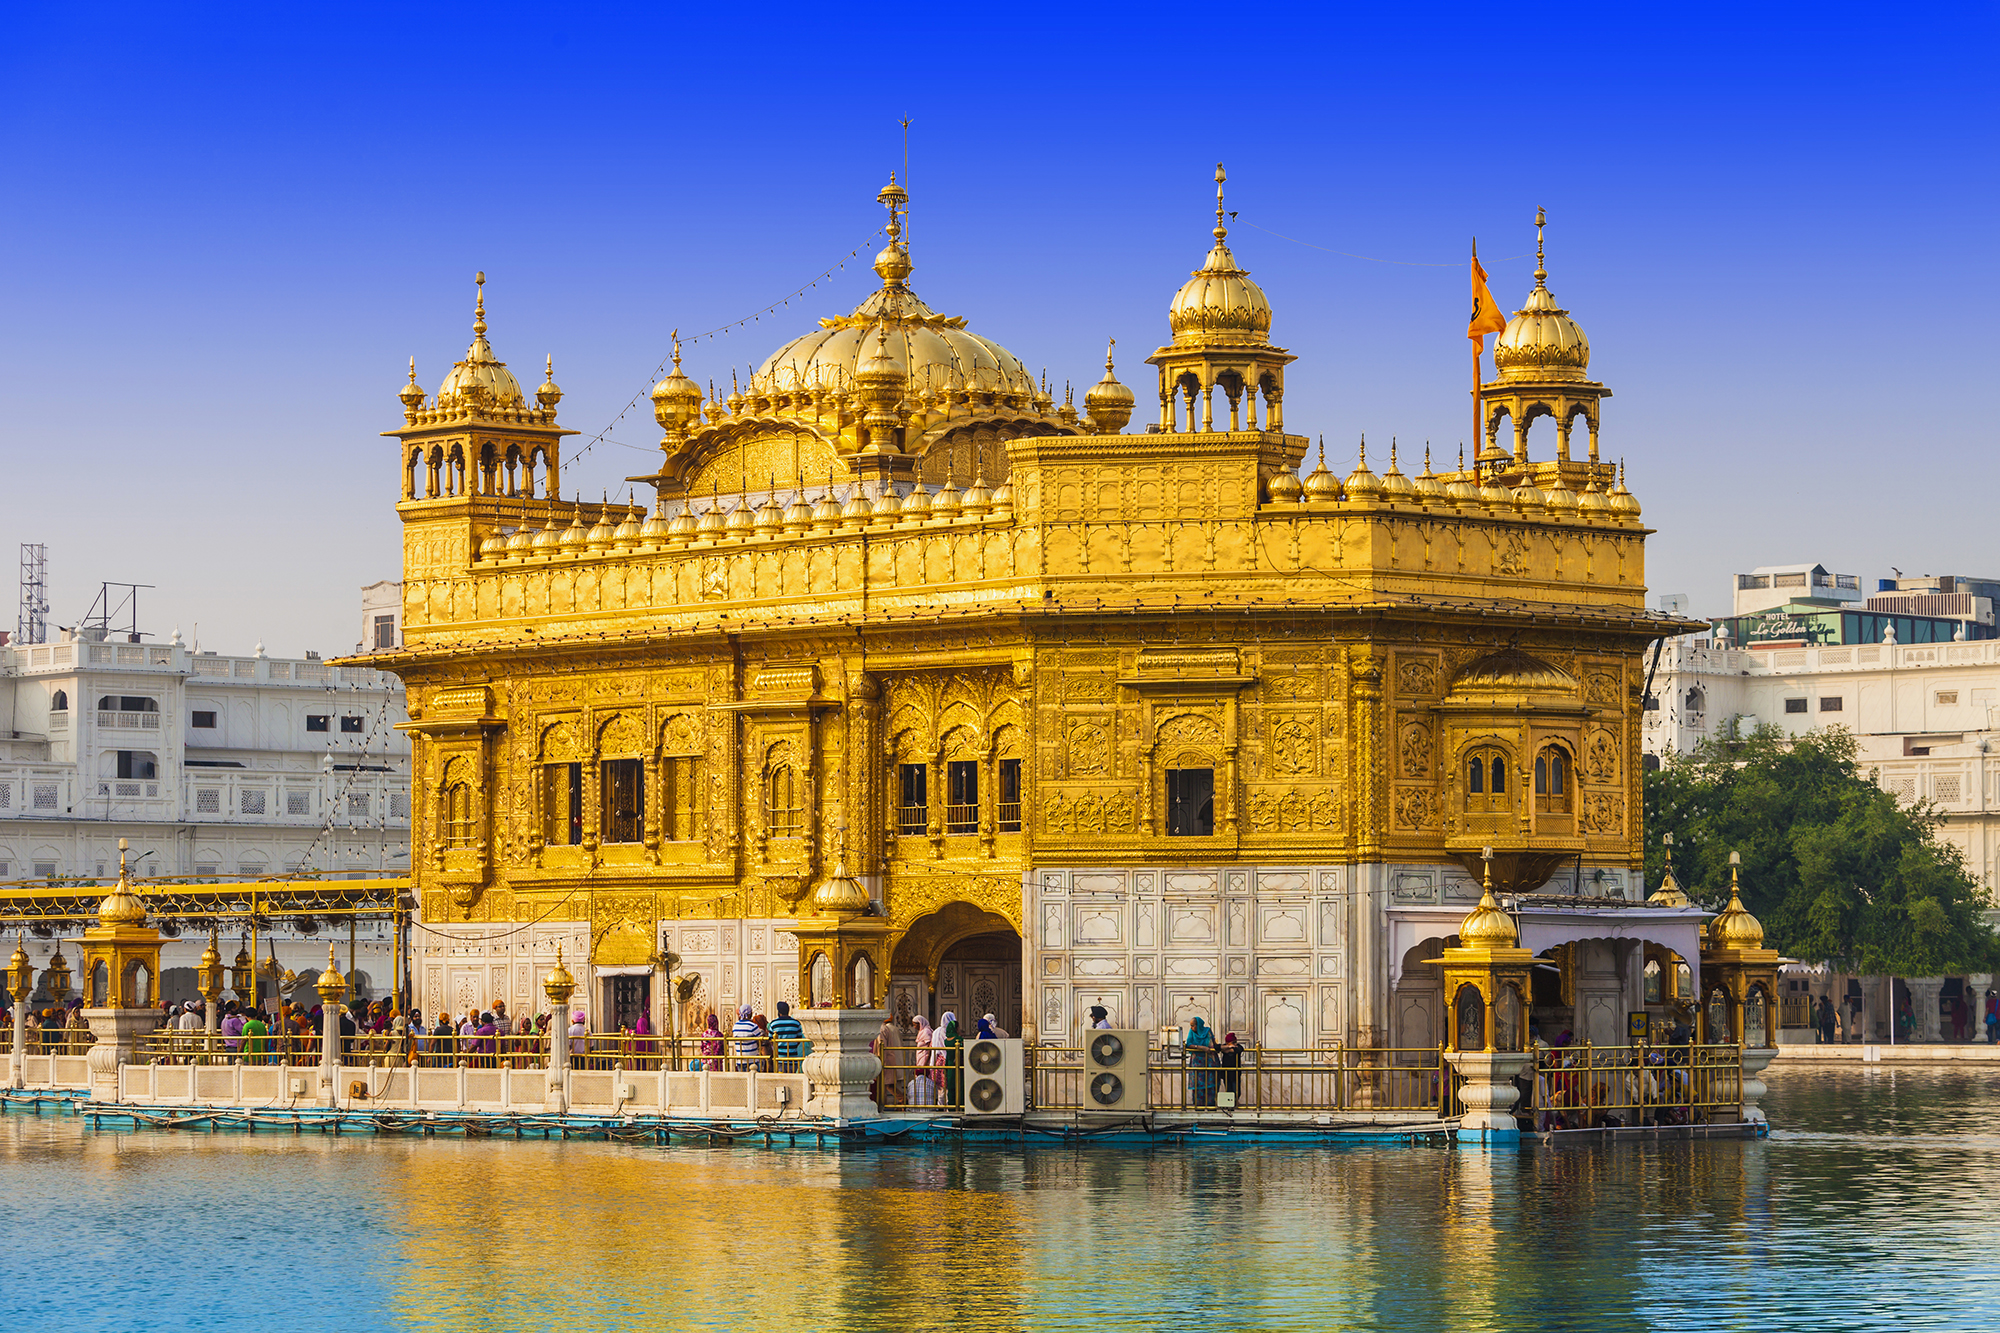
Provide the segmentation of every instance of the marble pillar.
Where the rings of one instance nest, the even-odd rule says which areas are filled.
[[[1775,1047],[1745,1047],[1742,1053],[1742,1119],[1748,1123],[1769,1124],[1759,1104],[1768,1089],[1761,1076],[1777,1054]]]
[[[1940,1025],[1939,1001],[1944,979],[1940,977],[1906,979],[1911,1001],[1914,1023],[1913,1041],[1919,1043],[1936,1043],[1942,1040]]]
[[[135,1061],[140,1039],[157,1029],[160,1023],[161,1011],[149,1007],[132,1009],[87,1008],[82,1011],[96,1041],[87,1056],[92,1098],[115,1101],[119,1099],[119,1067]]]
[[[1456,1136],[1463,1142],[1505,1142],[1519,1140],[1520,1130],[1511,1110],[1520,1094],[1512,1081],[1532,1069],[1533,1052],[1447,1051],[1444,1057],[1464,1079],[1458,1095],[1465,1108]]]
[[[814,1009],[802,1009],[797,1015],[812,1046],[802,1065],[808,1080],[807,1112],[843,1120],[878,1117],[880,1112],[871,1095],[871,1085],[881,1072],[882,1064],[870,1047],[886,1016],[881,1009]]]

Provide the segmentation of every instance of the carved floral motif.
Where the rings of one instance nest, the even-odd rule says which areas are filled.
[[[1272,738],[1272,764],[1274,772],[1283,776],[1309,775],[1314,771],[1314,739],[1310,728],[1304,723],[1295,719],[1282,722],[1274,728]]]
[[[1429,776],[1432,747],[1430,729],[1421,722],[1407,724],[1401,731],[1398,754],[1399,770],[1404,777],[1418,778]]]
[[[1293,788],[1282,793],[1258,791],[1248,799],[1250,825],[1255,832],[1273,834],[1296,833],[1333,828],[1337,806],[1330,792],[1315,792]]]

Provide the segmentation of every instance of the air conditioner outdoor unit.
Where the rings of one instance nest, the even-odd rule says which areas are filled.
[[[1103,1029],[1089,1031],[1085,1044],[1082,1110],[1091,1113],[1142,1113],[1150,1110],[1150,1080],[1148,1070],[1148,1033],[1144,1030]]]
[[[964,1116],[1021,1116],[1025,1110],[1025,1068],[1023,1039],[1015,1038],[979,1038],[964,1046],[965,1099]]]

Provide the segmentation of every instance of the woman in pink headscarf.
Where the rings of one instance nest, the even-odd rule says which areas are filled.
[[[914,1107],[927,1107],[935,1104],[935,1084],[930,1066],[934,1058],[932,1029],[926,1017],[921,1014],[915,1016],[914,1054],[913,1058],[914,1072],[908,1087],[908,1104]]]
[[[722,1070],[723,1044],[723,1035],[720,1029],[717,1015],[711,1010],[706,1016],[706,1024],[700,1036],[700,1060],[695,1062],[695,1070],[718,1071]]]

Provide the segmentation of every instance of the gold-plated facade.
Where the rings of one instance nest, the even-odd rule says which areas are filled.
[[[875,262],[882,286],[852,312],[790,342],[720,400],[676,368],[653,394],[663,437],[655,509],[561,498],[555,389],[526,404],[487,344],[482,292],[474,345],[435,399],[402,390],[405,648],[368,659],[405,679],[413,734],[413,876],[423,918],[474,940],[566,924],[599,970],[643,967],[675,921],[764,929],[810,994],[808,935],[822,934],[876,969],[929,975],[956,942],[1012,934],[1025,941],[1024,1029],[1055,1018],[1032,994],[1062,963],[1039,943],[1081,919],[1032,919],[1038,871],[1080,867],[1158,871],[1232,869],[1344,868],[1321,935],[1345,952],[1304,965],[1351,998],[1327,1002],[1316,1032],[1363,1041],[1383,1028],[1382,867],[1469,865],[1490,845],[1495,890],[1530,890],[1566,859],[1638,871],[1641,653],[1664,626],[1644,609],[1644,529],[1611,467],[1590,460],[1406,476],[1297,477],[1308,440],[1282,429],[1285,351],[1270,344],[1271,305],[1225,247],[1219,176],[1214,247],[1171,306],[1171,341],[1157,351],[1162,420],[1126,434],[1132,396],[1108,370],[1079,415],[1030,378],[1018,358],[929,309],[910,288],[901,186],[884,190],[892,241]],[[511,954],[462,964],[420,936],[415,972],[425,1012],[512,982]],[[837,865],[875,907],[812,901]]]

